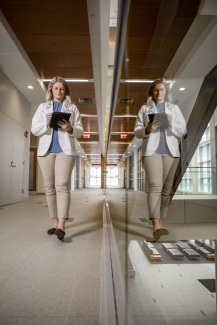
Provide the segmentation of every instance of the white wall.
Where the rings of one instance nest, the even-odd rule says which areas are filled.
[[[86,164],[85,169],[85,188],[91,187],[90,186],[90,169],[89,165]]]
[[[23,127],[25,131],[28,131],[29,137],[25,138],[24,145],[24,151],[23,160],[25,161],[24,165],[23,182],[23,187],[24,191],[23,196],[23,200],[28,200],[29,194],[28,195],[29,181],[29,163],[30,133],[31,111],[31,105],[30,103],[15,86],[10,80],[4,73],[4,72],[0,70],[0,85],[1,83],[0,92],[0,111],[2,112],[14,121]]]

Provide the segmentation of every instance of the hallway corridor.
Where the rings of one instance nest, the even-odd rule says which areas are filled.
[[[55,235],[49,236],[46,231],[52,226],[48,214],[48,210],[45,196],[30,195],[30,200],[12,205],[1,207],[0,212],[0,274],[0,324],[14,324],[18,325],[33,324],[53,325],[82,324],[100,324],[101,275],[102,249],[102,190],[95,189],[89,190],[84,189],[71,193],[70,219],[66,222],[66,236],[63,242],[59,241]]]

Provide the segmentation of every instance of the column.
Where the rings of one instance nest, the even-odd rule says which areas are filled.
[[[80,155],[79,158],[79,162],[78,166],[79,164],[78,175],[78,181],[79,179],[78,184],[78,188],[81,189],[82,187],[82,169],[83,159],[81,159]]]
[[[126,171],[127,175],[127,189],[131,188],[130,187],[130,181],[129,168],[130,170],[129,165],[129,157],[127,157],[127,165],[126,163],[127,167]]]
[[[105,164],[105,157],[101,156],[101,187],[103,190],[104,186],[104,177],[106,169]]]
[[[75,168],[77,167],[74,166],[71,176],[71,190],[69,191],[74,191],[75,189]]]
[[[134,191],[137,191],[138,189],[138,185],[137,187],[138,182],[137,180],[138,174],[138,170],[137,155],[137,150],[138,149],[134,148]]]

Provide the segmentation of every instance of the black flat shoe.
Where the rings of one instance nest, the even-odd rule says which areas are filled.
[[[54,233],[58,238],[59,240],[63,240],[65,235],[65,232],[61,229],[55,229]]]
[[[167,229],[163,228],[161,228],[162,231],[163,229],[164,235],[168,235],[169,233],[169,231]]]
[[[47,231],[48,235],[53,235],[56,229],[57,228],[52,228]]]
[[[153,236],[155,240],[159,240],[161,236],[165,235],[164,234],[164,230],[162,229],[158,229],[153,232]]]

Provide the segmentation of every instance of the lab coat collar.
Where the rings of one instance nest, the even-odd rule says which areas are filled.
[[[65,112],[70,105],[72,104],[71,99],[69,96],[66,96],[66,98],[63,102],[63,103],[62,107],[61,112]],[[52,110],[53,112],[53,101],[50,101],[45,104],[46,105],[46,109]]]
[[[152,98],[153,97],[149,97],[147,101],[147,107],[148,105],[150,109],[153,110],[153,113],[157,113],[157,109],[156,108],[155,103]],[[171,111],[172,107],[170,103],[166,102],[165,103],[165,113],[171,113]]]

